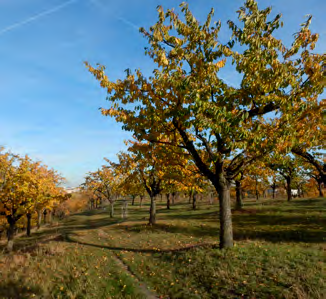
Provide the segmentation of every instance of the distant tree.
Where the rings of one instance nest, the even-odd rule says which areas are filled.
[[[108,201],[110,206],[110,217],[113,218],[114,216],[114,204],[116,199],[115,194],[116,188],[118,184],[116,179],[115,179],[113,171],[109,166],[103,166],[95,172],[91,172],[86,176],[85,181],[81,186],[83,190],[87,190],[91,192],[95,196],[96,200],[100,200],[100,205],[103,199]]]
[[[27,235],[30,235],[32,215],[38,207],[42,207],[49,206],[50,201],[58,200],[60,191],[57,182],[61,177],[50,170],[39,162],[32,161],[27,155],[23,157],[2,151],[0,153],[0,215],[5,215],[8,225],[7,233],[8,241],[8,250],[11,251],[13,247],[14,233],[19,220],[26,216],[27,222]]]

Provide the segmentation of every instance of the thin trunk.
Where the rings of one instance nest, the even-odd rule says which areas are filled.
[[[275,196],[276,186],[272,186],[272,192],[273,190],[272,194],[272,198],[275,199]]]
[[[13,249],[14,241],[15,227],[16,221],[11,216],[7,216],[7,221],[9,225],[7,232],[7,237],[8,241],[7,245],[7,249],[10,253]]]
[[[31,217],[32,217],[31,213],[27,213],[27,229],[26,233],[29,238],[31,235]]]
[[[258,180],[256,176],[255,178],[255,189],[256,201],[260,200],[259,199],[258,183]]]
[[[156,222],[156,205],[155,198],[156,197],[152,196],[150,198],[151,201],[150,206],[150,212],[149,223],[150,225],[154,225]]]
[[[48,216],[49,225],[50,223],[51,225],[53,221],[52,216],[53,215],[53,211],[49,211]]]
[[[230,189],[230,184],[224,177],[223,173],[219,173],[218,182],[216,188],[216,192],[217,190],[219,196],[220,218],[220,248],[228,248],[233,247],[233,238],[232,219],[231,212]]]
[[[299,198],[303,197],[301,195],[302,193],[301,192],[301,188],[298,184],[297,188],[298,192],[298,198]]]
[[[122,204],[122,219],[126,219],[127,217],[127,211],[128,201],[126,200],[124,200]]]
[[[144,196],[142,194],[140,197],[140,208],[142,208],[142,204]]]
[[[132,206],[134,206],[134,204],[136,196],[134,195],[132,195]]]
[[[110,218],[113,218],[114,216],[114,203],[112,202],[110,202]]]
[[[255,189],[256,201],[260,200],[259,199],[259,192],[256,184]]]
[[[292,197],[291,188],[291,179],[288,175],[288,177],[286,177],[286,183],[287,199],[289,201],[291,201]]]
[[[189,195],[189,205],[191,203],[193,194],[193,190],[191,188]]]
[[[196,198],[197,200],[196,196],[197,196],[195,191],[194,193],[193,191],[192,202],[192,209],[195,210],[196,210]]]
[[[172,194],[172,205],[176,204],[175,203],[175,200],[176,194],[174,191]]]
[[[43,215],[43,223],[46,224],[46,220],[47,210],[44,210]]]
[[[40,229],[41,226],[42,212],[43,211],[39,210],[37,212],[37,229]]]
[[[323,197],[324,195],[323,196],[322,182],[320,181],[319,180],[318,185],[319,197]]]
[[[242,194],[241,185],[241,181],[237,180],[236,182],[235,180],[236,186],[236,207],[235,207],[237,210],[241,210],[243,207],[242,196],[241,192]]]
[[[170,193],[168,193],[166,194],[167,202],[167,209],[170,209]]]

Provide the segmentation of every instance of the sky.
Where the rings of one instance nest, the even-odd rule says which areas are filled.
[[[161,4],[165,8],[177,8],[181,1],[164,0],[68,0],[0,0],[0,145],[11,151],[22,155],[27,154],[35,160],[40,160],[61,173],[67,180],[67,186],[79,186],[87,172],[94,171],[104,164],[103,156],[115,161],[117,152],[127,149],[123,141],[131,137],[131,133],[123,131],[115,120],[101,115],[99,108],[106,107],[106,94],[82,63],[87,61],[94,65],[99,62],[107,67],[107,73],[110,79],[124,78],[124,69],[140,69],[148,76],[153,68],[150,58],[144,55],[146,41],[138,31],[139,27],[148,28],[157,21],[156,7]],[[283,13],[284,26],[276,35],[290,45],[294,33],[298,31],[307,14],[313,14],[311,30],[320,34],[320,39],[315,52],[326,53],[326,29],[325,22],[326,0],[262,0],[258,2],[260,8],[272,6],[272,15]],[[228,40],[230,33],[225,22],[230,19],[236,20],[236,11],[244,2],[239,0],[194,0],[188,2],[191,10],[199,21],[203,20],[213,6],[215,10],[214,20],[222,21],[221,39]],[[230,67],[223,70],[223,78],[227,83],[236,85],[239,79]]]

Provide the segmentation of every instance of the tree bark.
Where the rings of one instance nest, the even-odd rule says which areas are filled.
[[[195,210],[196,210],[196,198],[197,200],[196,196],[197,196],[195,191],[194,193],[193,191],[192,200],[192,209]]]
[[[134,206],[134,204],[136,196],[134,195],[132,195],[132,206]]]
[[[291,201],[292,197],[291,188],[291,177],[287,176],[286,179],[286,183],[287,199],[289,201]]]
[[[320,181],[319,180],[318,185],[319,197],[323,197],[324,196],[323,193],[322,186],[322,182]]]
[[[222,172],[218,176],[218,181],[215,187],[217,192],[219,196],[220,218],[220,247],[221,249],[233,247],[233,239],[232,218],[231,213],[230,190],[230,183],[226,179]]]
[[[110,202],[110,218],[113,218],[114,216],[114,203],[112,202]]]
[[[46,220],[47,210],[45,209],[43,213],[43,223],[46,224]]]
[[[256,201],[260,200],[259,199],[258,183],[258,179],[255,175],[255,189]]]
[[[176,204],[175,203],[176,192],[173,192],[172,195],[172,205]]]
[[[275,199],[275,197],[276,185],[273,185],[271,186],[272,190],[272,198]]]
[[[39,210],[37,212],[37,229],[40,229],[41,226],[42,212],[43,211]]]
[[[49,210],[48,216],[49,214],[48,221],[49,219],[49,224],[52,224],[53,220],[52,218],[53,214],[53,211]]]
[[[191,189],[189,195],[189,204],[191,204],[193,193],[193,189]]]
[[[151,199],[150,206],[150,211],[149,224],[151,225],[155,225],[156,223],[156,205],[155,198],[154,196],[150,196],[150,201]]]
[[[259,192],[257,188],[257,185],[255,189],[256,201],[259,201]]]
[[[27,227],[26,234],[29,238],[31,235],[31,220],[32,216],[31,213],[27,213]]]
[[[170,209],[170,193],[168,193],[166,194],[167,202],[167,209]]]
[[[236,186],[236,207],[234,207],[238,210],[241,210],[243,208],[242,195],[241,185],[241,181],[236,180],[235,182]]]
[[[9,225],[9,227],[7,231],[7,238],[8,242],[7,245],[7,249],[10,253],[13,249],[14,242],[15,226],[16,222],[14,218],[11,216],[7,216],[7,221]]]

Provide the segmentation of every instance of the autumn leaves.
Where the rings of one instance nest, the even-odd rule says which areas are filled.
[[[260,10],[255,0],[249,0],[238,10],[238,22],[229,21],[228,25],[232,32],[229,42],[222,44],[219,40],[220,22],[211,23],[214,13],[213,9],[209,14],[205,23],[201,24],[190,11],[187,3],[180,4],[182,18],[173,10],[164,11],[162,7],[158,7],[158,22],[148,30],[140,29],[149,45],[145,52],[157,65],[151,76],[147,77],[137,70],[133,73],[127,69],[126,78],[115,82],[110,81],[102,66],[95,68],[86,63],[88,69],[108,92],[109,108],[102,108],[103,115],[109,115],[122,123],[124,129],[134,132],[137,142],[146,144],[150,148],[161,148],[162,152],[175,151],[173,161],[185,156],[189,160],[184,165],[195,165],[197,170],[214,186],[219,196],[220,210],[220,246],[224,248],[233,246],[230,194],[230,187],[235,178],[250,165],[272,153],[281,156],[290,153],[292,148],[300,144],[309,144],[309,148],[319,145],[321,139],[313,135],[315,129],[308,125],[310,120],[320,126],[321,122],[322,102],[317,99],[324,89],[322,66],[326,55],[312,53],[318,38],[317,34],[312,34],[309,29],[310,19],[303,23],[290,48],[274,36],[274,32],[282,26],[280,14],[269,20],[270,8]],[[219,69],[232,65],[236,66],[232,70],[241,75],[241,83],[229,85],[219,75]],[[153,165],[149,164],[146,169],[152,169]],[[155,169],[155,176],[160,172]]]
[[[12,250],[15,229],[18,222],[25,219],[28,237],[31,232],[31,225],[32,217],[36,218],[37,225],[39,227],[44,210],[52,211],[58,204],[66,198],[65,192],[59,185],[63,179],[60,175],[40,162],[36,162],[30,159],[27,155],[23,157],[3,150],[0,151],[0,216],[6,217],[7,225],[8,249]]]

